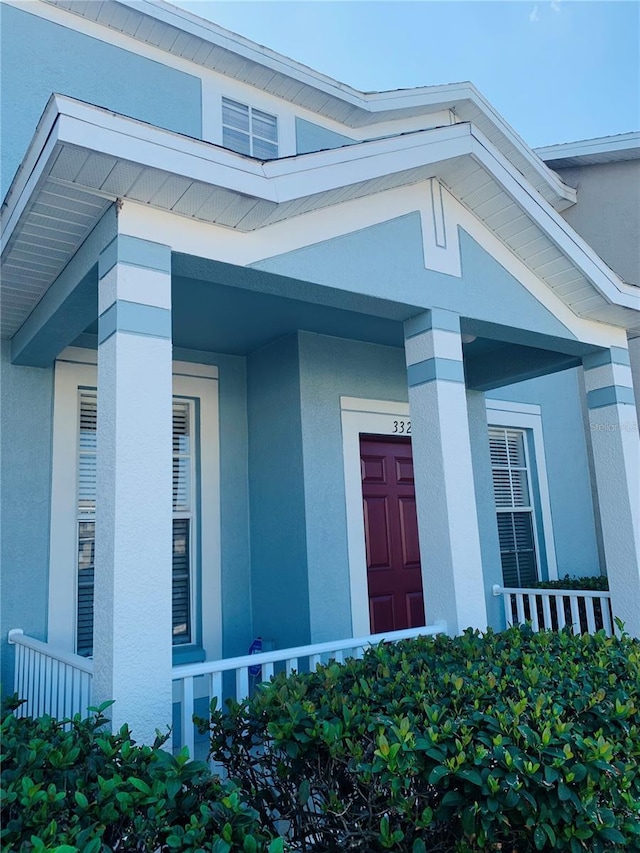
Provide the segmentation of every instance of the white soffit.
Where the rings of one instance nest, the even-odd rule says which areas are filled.
[[[374,136],[376,124],[451,109],[462,122],[472,122],[498,148],[555,209],[562,211],[576,202],[576,191],[564,183],[526,144],[471,83],[467,82],[370,93],[359,91],[206,20],[160,0],[45,0],[47,4],[54,5],[177,56],[251,85],[299,106],[353,128],[371,127]]]
[[[620,281],[550,206],[546,205],[500,152],[471,125],[462,123],[263,163],[213,145],[176,134],[59,95],[49,102],[26,157],[10,189],[2,211],[3,335],[12,335],[115,199],[129,199],[177,214],[247,232],[309,212],[436,176],[578,315],[640,330],[640,290]]]
[[[536,153],[553,169],[587,165],[606,164],[640,159],[640,131],[547,146],[536,149]]]

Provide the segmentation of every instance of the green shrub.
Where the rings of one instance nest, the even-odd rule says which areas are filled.
[[[528,630],[512,629],[501,634],[468,632],[455,639],[439,636],[377,646],[361,659],[318,667],[314,673],[277,677],[242,704],[231,703],[227,714],[213,707],[211,725],[211,755],[222,763],[259,814],[262,825],[275,833],[279,828],[300,851],[406,851],[411,853],[501,850],[505,853],[558,850],[571,852],[640,851],[640,643],[627,637],[574,636],[567,632],[533,634]]]
[[[608,578],[604,575],[581,577],[572,577],[567,574],[562,579],[551,581],[539,581],[531,585],[535,588],[550,589],[582,590],[593,591],[609,591]]]
[[[166,738],[158,738],[153,746],[136,746],[126,726],[113,735],[101,730],[106,720],[102,709],[85,721],[77,717],[67,724],[45,717],[35,720],[14,717],[9,708],[2,708],[2,781],[1,830],[2,850],[13,853],[46,853],[109,853],[113,851],[132,851],[184,853],[236,853],[255,853],[268,850],[266,837],[259,829],[254,811],[248,807],[232,784],[223,785],[202,762],[189,762],[185,751],[175,757],[161,746]],[[282,850],[282,841],[274,842],[271,853]]]

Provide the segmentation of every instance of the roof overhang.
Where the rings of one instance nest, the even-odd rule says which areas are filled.
[[[337,149],[266,162],[256,161],[214,145],[154,127],[62,96],[51,97],[28,152],[9,191],[2,212],[2,258],[3,334],[12,336],[109,207],[116,199],[129,199],[184,216],[247,232],[346,201],[436,177],[511,249],[578,315],[639,331],[640,327],[640,290],[621,281],[475,126],[465,123],[366,142]]]
[[[536,149],[536,154],[548,164],[553,169],[590,165],[607,164],[640,159],[640,132],[636,131],[622,134],[553,145]]]
[[[48,4],[64,9],[149,45],[251,85],[319,115],[339,122],[347,128],[372,128],[372,136],[376,135],[376,124],[424,115],[447,109],[452,110],[461,122],[472,122],[555,209],[561,211],[576,203],[576,191],[564,183],[520,137],[470,82],[465,82],[380,92],[364,92],[356,89],[162,0],[103,0],[99,3],[80,0],[44,0]]]

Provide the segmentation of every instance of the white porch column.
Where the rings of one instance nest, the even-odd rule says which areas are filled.
[[[172,356],[171,331],[171,256],[170,247],[120,234],[99,256],[99,322],[96,530],[93,703],[116,699],[109,712],[114,730],[127,722],[137,742],[152,743],[157,728],[164,732],[172,720],[172,657],[171,634],[172,583]]]
[[[487,629],[487,617],[474,484],[459,318],[455,313],[434,308],[405,322],[405,346],[408,378],[417,509],[426,615],[428,624],[441,619],[446,620],[449,632],[458,633],[468,627]]]
[[[604,552],[614,614],[625,623],[625,630],[632,635],[640,637],[640,441],[628,349],[620,347],[611,348],[583,357],[583,362],[589,421],[602,530]]]

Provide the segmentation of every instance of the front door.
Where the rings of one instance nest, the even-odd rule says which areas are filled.
[[[411,441],[409,437],[398,438],[385,436],[360,435],[360,448],[370,622],[372,634],[423,626],[425,621],[417,522]]]

